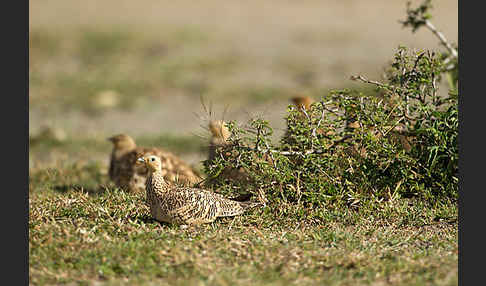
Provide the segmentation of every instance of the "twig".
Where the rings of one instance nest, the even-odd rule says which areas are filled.
[[[283,155],[299,155],[318,154],[322,154],[326,152],[325,150],[321,149],[310,149],[303,152],[295,151],[282,151],[271,149],[252,148],[250,147],[241,146],[240,148],[241,148],[248,151],[256,151],[264,153],[270,152],[271,153],[275,153]]]
[[[389,121],[388,120],[394,111],[399,105],[400,104],[396,104],[389,112],[385,119],[385,121]]]
[[[312,121],[309,115],[306,111],[306,110],[303,105],[301,110],[302,110],[303,115],[304,114],[307,119],[309,127],[312,125]],[[313,148],[313,142],[312,138],[311,139],[310,137],[311,144],[311,148]],[[311,137],[314,135],[312,134],[311,134]]]
[[[425,54],[425,52],[423,52],[419,54],[416,59],[414,63],[414,66],[412,70],[415,72],[416,72],[416,70],[418,63],[420,60]]]
[[[268,144],[269,143],[265,141],[265,146],[266,144],[267,152],[265,153],[269,154],[271,159],[272,159],[272,163],[275,170],[278,171],[278,166],[277,168],[276,162],[273,156],[273,153],[268,150],[271,150]]]
[[[397,126],[398,126],[398,125],[400,122],[401,121],[405,118],[403,117],[401,117],[393,126],[383,133],[384,137],[385,136]]]
[[[324,109],[329,112],[330,112],[335,115],[337,116],[341,116],[341,114],[338,114],[339,109],[337,108],[333,110],[334,109],[329,109],[328,107],[324,106]]]
[[[393,92],[395,90],[390,89],[390,87],[380,82],[376,81],[370,80],[361,75],[357,75],[359,76],[351,76],[350,79],[353,80],[358,80],[364,82],[364,83],[373,84],[382,88]]]
[[[324,117],[324,115],[325,109],[323,108],[320,119],[317,124],[317,125],[312,131],[312,136],[315,137],[316,137],[316,131],[320,126]],[[320,103],[324,106],[326,104],[322,102]]]
[[[302,195],[300,189],[300,172],[297,172],[297,173],[296,190],[298,198],[297,203],[299,206],[300,202]]]
[[[342,142],[352,137],[352,136],[348,134],[339,139],[334,141],[326,150],[324,149],[309,149],[302,152],[300,151],[282,151],[273,149],[269,149],[269,148],[268,144],[266,149],[263,149],[259,147],[257,148],[253,148],[245,146],[240,146],[241,149],[248,151],[255,151],[265,153],[270,153],[268,154],[274,153],[286,156],[296,155],[303,156],[311,154],[323,154],[327,153],[329,149]]]
[[[319,171],[325,175],[334,183],[336,183],[336,180],[333,178],[323,170],[322,170],[321,166],[313,162],[311,163],[315,166],[316,166]]]
[[[436,29],[434,25],[428,20],[425,20],[425,24],[428,29],[432,31],[432,33],[438,37],[442,44],[443,45],[446,47],[454,58],[458,58],[458,54],[457,50],[453,48],[451,44],[450,44],[442,33]]]

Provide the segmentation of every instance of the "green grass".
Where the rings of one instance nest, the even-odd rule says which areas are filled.
[[[220,79],[228,76],[237,68],[242,69],[244,64],[240,56],[231,50],[209,54],[197,52],[210,44],[210,36],[194,27],[188,26],[168,32],[162,37],[154,38],[126,27],[114,27],[109,30],[78,29],[68,36],[39,28],[31,30],[29,51],[32,61],[29,66],[29,75],[30,91],[29,102],[32,108],[50,103],[50,112],[82,111],[90,115],[99,115],[106,110],[97,101],[98,94],[104,91],[111,90],[118,94],[118,102],[113,108],[130,110],[138,106],[141,99],[148,99],[160,96],[161,90],[176,90],[181,93],[198,99],[200,95],[209,93],[213,97],[225,100],[227,92],[233,89],[229,86],[221,88]],[[247,100],[255,100],[254,95]]]
[[[276,77],[263,80],[250,78],[255,76],[252,70],[255,60],[237,48],[230,45],[214,50],[213,35],[194,26],[187,25],[166,31],[156,37],[152,33],[136,30],[130,27],[116,25],[97,29],[82,27],[75,29],[69,33],[34,26],[29,33],[29,53],[31,60],[29,64],[29,105],[32,110],[47,109],[50,115],[80,112],[88,116],[101,116],[111,110],[121,110],[129,112],[133,110],[147,108],[161,97],[169,97],[174,94],[183,95],[198,101],[201,96],[224,105],[256,105],[278,100],[286,101],[297,93],[304,91],[318,99],[322,94],[318,91],[323,88],[316,82],[319,72],[310,59],[285,55],[277,58],[271,70]],[[103,104],[102,94],[108,91],[113,92],[116,98],[114,103],[108,107]]]
[[[117,101],[111,108],[128,111],[145,107],[161,96],[169,96],[173,93],[185,95],[197,101],[201,95],[221,103],[264,104],[270,100],[281,99],[286,101],[297,92],[312,89],[309,93],[319,99],[320,95],[314,92],[320,87],[315,84],[315,72],[312,62],[302,62],[297,59],[289,59],[285,57],[276,61],[275,76],[288,77],[287,81],[261,80],[250,80],[250,68],[254,61],[246,55],[231,46],[203,53],[212,46],[212,35],[193,26],[184,26],[164,33],[158,37],[123,26],[116,26],[109,28],[79,28],[68,34],[34,27],[29,35],[29,50],[31,61],[29,65],[29,105],[33,109],[48,105],[50,114],[80,111],[90,116],[101,115],[108,110],[99,102],[98,97],[103,91],[114,91],[117,95]],[[293,83],[297,85],[297,89],[293,87]]]
[[[62,169],[68,166],[79,166],[85,164],[91,165],[98,170],[97,178],[107,174],[108,166],[100,161],[103,159],[108,161],[112,148],[112,143],[104,138],[76,138],[68,137],[62,141],[57,140],[53,138],[36,135],[30,138],[29,151],[30,168],[43,168],[50,167],[54,165],[53,170],[58,169]],[[194,136],[177,136],[170,134],[164,134],[157,136],[142,136],[134,138],[139,146],[150,147],[157,147],[162,148],[184,158],[184,155],[200,157],[206,156],[207,152],[207,140]],[[192,167],[199,171],[202,171],[202,163],[192,161]],[[90,186],[97,183],[91,180]],[[78,173],[83,175],[83,172]]]
[[[269,203],[265,208],[252,210],[243,216],[221,219],[211,224],[187,229],[154,221],[144,203],[144,194],[128,194],[116,188],[108,180],[106,163],[113,146],[103,138],[91,138],[66,125],[66,133],[80,135],[61,142],[47,138],[29,141],[29,278],[32,285],[360,285],[458,285],[458,211],[455,203],[446,201],[433,204],[414,199],[399,198],[387,201],[364,197],[358,205],[349,208],[346,194],[331,195],[322,208],[312,209],[280,202]],[[186,96],[198,103],[200,95],[220,106],[245,106],[251,110],[255,105],[287,100],[301,91],[317,99],[329,90],[321,81],[326,80],[334,87],[352,86],[361,90],[363,86],[346,80],[352,73],[373,71],[378,78],[385,55],[387,51],[379,48],[354,26],[340,28],[343,17],[340,6],[317,10],[314,3],[298,4],[306,9],[297,14],[310,20],[304,27],[302,21],[288,22],[286,14],[295,16],[295,4],[278,3],[283,13],[269,22],[265,9],[258,5],[234,15],[233,23],[245,23],[241,29],[204,23],[207,5],[195,10],[192,4],[150,6],[148,15],[135,1],[128,9],[116,10],[119,4],[107,1],[102,8],[91,11],[85,4],[74,9],[76,17],[72,18],[64,2],[46,4],[34,4],[29,34],[29,108],[32,113],[41,113],[29,125],[41,125],[82,112],[87,119],[98,115],[100,125],[104,124],[104,115],[113,110],[167,112],[182,112],[171,107],[171,96]],[[200,141],[191,136],[175,136],[175,130],[169,135],[135,137],[138,145],[163,147],[179,155],[206,155],[207,138]],[[421,39],[406,40],[402,34],[389,33],[383,39],[425,46]],[[114,91],[116,102],[109,108],[100,103],[100,93]],[[328,34],[328,25],[322,25],[322,19],[329,19],[336,32]],[[169,18],[165,11],[180,13]],[[380,25],[394,31],[398,26]],[[161,97],[168,108],[160,108]],[[372,89],[364,87],[363,92],[372,94]],[[376,52],[359,56],[363,50]],[[376,26],[375,16],[368,23]],[[147,124],[142,115],[139,124]],[[219,9],[220,3],[215,2],[213,8]],[[370,26],[374,36],[378,30]],[[437,46],[434,38],[430,45]],[[442,29],[449,26],[437,24]]]
[[[59,284],[77,282],[81,285],[92,285],[95,280],[108,285],[250,285],[320,284],[338,285],[458,285],[457,206],[452,203],[427,204],[418,200],[404,199],[386,202],[369,200],[362,203],[360,208],[348,208],[331,202],[324,208],[311,210],[284,204],[270,204],[265,208],[253,210],[243,216],[218,220],[212,224],[186,229],[154,221],[144,203],[144,194],[128,194],[113,187],[102,170],[103,165],[95,161],[86,163],[64,163],[50,168],[30,169],[29,180],[29,244],[30,280],[33,285]],[[302,212],[307,212],[306,219],[296,220]]]

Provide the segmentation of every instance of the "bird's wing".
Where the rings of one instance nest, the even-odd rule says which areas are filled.
[[[162,173],[165,180],[169,183],[178,182],[184,185],[192,185],[201,181],[202,177],[199,175],[185,162],[172,153],[163,149],[154,147],[149,148],[145,147],[137,147],[134,152],[133,151],[130,160],[135,167],[135,173],[145,176],[148,176],[148,171],[144,164],[136,164],[136,160],[140,157],[153,155],[157,156],[161,159],[162,167]]]
[[[191,203],[194,207],[194,215],[199,214],[201,218],[203,218],[206,220],[214,219],[215,217],[232,216],[238,215],[244,212],[245,208],[243,207],[242,203],[228,199],[221,195],[213,192],[202,189],[188,188],[186,189],[192,193],[191,197],[193,201]]]
[[[195,172],[191,166],[181,159],[172,153],[168,152],[163,152],[165,153],[161,155],[162,165],[167,167],[166,168],[169,176],[177,178],[181,183],[188,185],[192,185],[201,181],[202,179],[200,175]]]
[[[206,191],[198,189],[188,188],[179,188],[166,195],[168,199],[166,202],[169,206],[171,215],[179,218],[186,223],[197,223],[213,221],[219,214],[220,205],[218,200],[213,197]]]

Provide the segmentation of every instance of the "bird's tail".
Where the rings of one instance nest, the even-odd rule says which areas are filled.
[[[264,207],[265,205],[264,203],[252,201],[247,201],[245,202],[240,202],[240,205],[246,210],[256,207]]]
[[[254,207],[263,205],[262,203],[246,201],[246,202],[229,201],[224,204],[219,215],[221,217],[233,216],[242,214],[249,209]]]

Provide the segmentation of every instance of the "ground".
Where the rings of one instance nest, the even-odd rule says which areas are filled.
[[[413,48],[439,49],[438,40],[425,29],[413,34],[397,22],[405,17],[405,1],[249,1],[231,2],[219,0],[196,3],[192,1],[144,1],[143,5],[132,1],[29,1],[29,133],[32,138],[29,151],[29,243],[30,279],[32,285],[75,283],[109,285],[128,284],[171,284],[244,285],[250,283],[279,285],[289,283],[343,285],[457,285],[457,209],[454,203],[429,206],[411,199],[366,206],[358,210],[325,209],[327,221],[292,221],[292,208],[285,214],[267,208],[254,210],[242,217],[221,220],[209,225],[186,230],[152,221],[143,202],[143,195],[127,195],[108,183],[106,176],[111,144],[105,138],[122,132],[133,135],[141,145],[166,147],[199,169],[207,153],[208,132],[204,129],[209,118],[244,121],[255,115],[265,116],[276,130],[276,138],[283,133],[285,110],[291,96],[303,93],[316,97],[332,88],[365,88],[349,79],[350,75],[364,74],[373,79],[380,79],[383,70],[400,44]],[[454,43],[457,39],[457,1],[434,1],[433,22]],[[55,128],[59,136],[38,136],[45,127]],[[210,116],[201,102],[212,109]]]
[[[54,168],[31,171],[29,238],[30,280],[32,285],[44,285],[70,283],[85,285],[282,285],[290,284],[311,285],[322,283],[331,285],[458,285],[457,207],[451,203],[431,205],[412,199],[370,202],[357,209],[330,208],[322,209],[322,219],[308,217],[304,220],[295,220],[302,207],[288,206],[258,208],[235,218],[220,219],[211,224],[183,229],[179,226],[160,223],[152,219],[146,206],[144,194],[128,194],[115,188],[109,184],[97,165],[58,166]]]

